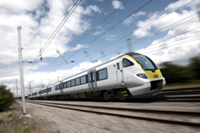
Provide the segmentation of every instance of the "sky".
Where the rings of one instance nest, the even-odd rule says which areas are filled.
[[[120,55],[128,52],[126,39],[130,38],[133,50],[134,51],[148,56],[158,65],[164,62],[169,61],[177,64],[184,65],[188,63],[188,59],[196,56],[200,56],[200,40],[199,36],[200,32],[199,8],[200,0],[169,0],[165,1],[157,0],[150,1],[146,0],[139,1],[135,0],[82,0],[79,5],[75,0],[36,0],[32,1],[22,0],[0,0],[0,34],[1,38],[0,45],[0,84],[6,84],[9,89],[16,95],[16,78],[19,90],[20,88],[19,62],[18,47],[18,43],[17,26],[22,26],[21,33],[23,62],[24,84],[27,95],[29,91],[29,85],[35,90],[40,89],[42,84],[47,85],[54,83],[58,80],[61,80],[109,60]],[[39,53],[43,57],[40,61]],[[73,8],[75,2],[77,7]],[[57,49],[59,52],[62,56],[57,53]],[[34,63],[29,63],[30,60]],[[18,91],[19,95],[22,92]],[[65,22],[62,21],[64,18]]]

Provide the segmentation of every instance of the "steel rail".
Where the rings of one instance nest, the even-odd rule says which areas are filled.
[[[150,117],[139,116],[131,114],[131,113],[135,113],[137,112],[141,113],[154,114],[170,115],[185,116],[189,116],[194,117],[198,120],[199,117],[200,119],[200,112],[191,112],[177,111],[163,110],[159,110],[141,109],[137,109],[113,107],[96,106],[82,105],[76,105],[59,103],[55,103],[39,102],[30,102],[29,100],[29,103],[37,104],[47,106],[65,109],[75,110],[77,111],[93,113],[107,115],[116,116],[126,118],[139,119],[143,120],[160,122],[164,123],[182,125],[196,127],[200,127],[200,123],[198,122],[192,122],[181,120],[176,120],[160,118],[151,117],[151,114]],[[110,111],[114,111],[115,112],[110,112]],[[102,110],[103,108],[103,112]],[[122,111],[124,112],[121,112]]]

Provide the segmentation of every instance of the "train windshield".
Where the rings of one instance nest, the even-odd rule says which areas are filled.
[[[157,68],[157,67],[148,57],[141,55],[133,55],[132,57],[141,65],[144,70],[156,70]]]

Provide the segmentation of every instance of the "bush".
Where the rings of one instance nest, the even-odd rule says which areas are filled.
[[[173,64],[169,62],[166,62],[162,64],[163,68],[160,69],[168,84],[169,83],[184,83],[190,80],[191,79],[190,70],[185,66],[181,66]]]
[[[165,62],[161,64],[162,68],[160,68],[161,71],[166,80],[167,84],[174,83],[183,83],[192,82],[198,80],[200,80],[200,57],[194,57],[189,60],[189,64],[185,66],[181,66],[179,65],[173,64],[170,62]]]
[[[195,78],[195,79],[199,79],[200,81],[200,58],[198,57],[194,57],[190,59],[190,63],[189,68],[190,68],[192,73]]]
[[[4,84],[0,85],[0,111],[5,111],[9,109],[9,108],[15,101],[13,94],[10,92],[11,91],[6,89],[6,85],[2,85]]]

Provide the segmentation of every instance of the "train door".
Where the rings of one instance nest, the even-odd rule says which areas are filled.
[[[96,70],[95,69],[93,70],[88,71],[88,86],[90,90],[97,90],[98,89],[97,85],[96,74]]]
[[[88,84],[89,90],[93,90],[92,83],[92,71],[90,69],[88,72]]]
[[[61,95],[63,92],[63,87],[64,89],[63,82],[60,82],[59,88],[60,90]]]
[[[93,85],[93,89],[95,90],[98,90],[97,83],[96,74],[96,70],[94,70],[96,69],[92,70],[92,77],[93,83],[92,81]]]
[[[122,65],[121,61],[120,61],[116,63],[116,74],[118,82],[118,84],[119,86],[123,86],[124,85],[123,72]]]

